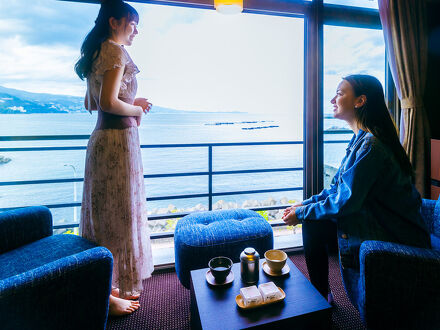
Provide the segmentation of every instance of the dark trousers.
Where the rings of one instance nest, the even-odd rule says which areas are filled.
[[[308,221],[303,221],[302,226],[303,244],[306,263],[311,282],[315,287],[326,299],[329,292],[329,285],[328,274],[329,270],[328,257],[329,253],[335,253],[337,250],[337,228],[336,223],[329,220],[310,220]]]

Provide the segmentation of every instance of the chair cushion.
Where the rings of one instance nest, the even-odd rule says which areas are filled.
[[[57,260],[83,251],[95,247],[96,245],[85,239],[75,235],[67,235],[56,235],[47,237],[7,252],[0,255],[0,280],[37,268],[43,265]]]
[[[189,288],[190,280],[190,271],[202,268],[207,268],[210,259],[217,256],[225,256],[230,258],[236,263],[239,259],[240,253],[247,247],[252,247],[256,249],[261,256],[268,250],[273,248],[273,231],[270,225],[264,218],[254,211],[242,209],[236,209],[234,210],[222,210],[193,213],[181,219],[176,226],[175,235],[175,263],[176,271],[180,281],[185,287]]]

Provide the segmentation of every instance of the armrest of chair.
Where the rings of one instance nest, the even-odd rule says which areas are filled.
[[[50,211],[47,207],[39,206],[30,207],[7,211],[0,213],[0,253],[6,252],[21,246],[51,235],[52,235],[52,216]]]
[[[382,315],[392,315],[396,310],[409,311],[414,315],[418,313],[428,313],[428,309],[440,307],[440,251],[420,248],[394,243],[378,241],[366,241],[361,244],[359,256],[360,260],[360,290],[363,295],[361,304],[365,310],[367,317],[374,319],[373,315]]]
[[[108,312],[109,297],[111,290],[113,259],[111,252],[103,247],[96,247],[70,256],[65,257],[24,273],[0,280],[0,323],[4,329],[34,328],[49,329],[105,329]]]
[[[378,241],[364,241],[361,246],[359,254],[360,258],[360,268],[361,278],[363,275],[367,279],[372,281],[386,277],[391,277],[391,282],[400,282],[413,281],[417,280],[417,284],[422,284],[419,280],[423,278],[430,282],[426,282],[429,286],[438,285],[440,289],[440,251],[409,246],[395,243]]]

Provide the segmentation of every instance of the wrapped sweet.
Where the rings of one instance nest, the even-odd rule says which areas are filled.
[[[280,299],[282,296],[282,294],[278,287],[272,282],[266,282],[268,283],[263,283],[259,285],[258,289],[262,297],[264,302],[269,302]]]
[[[258,288],[254,285],[253,286],[245,287],[240,289],[240,293],[245,307],[250,307],[252,306],[261,304],[263,302],[263,298]]]

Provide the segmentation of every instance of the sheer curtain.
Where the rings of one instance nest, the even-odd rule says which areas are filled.
[[[430,161],[430,136],[429,125],[423,102],[423,96],[425,87],[428,52],[428,43],[426,9],[426,0],[379,0],[379,10],[390,67],[401,104],[400,140],[409,157],[415,172],[416,186],[422,197],[429,197],[430,193],[429,177]]]

